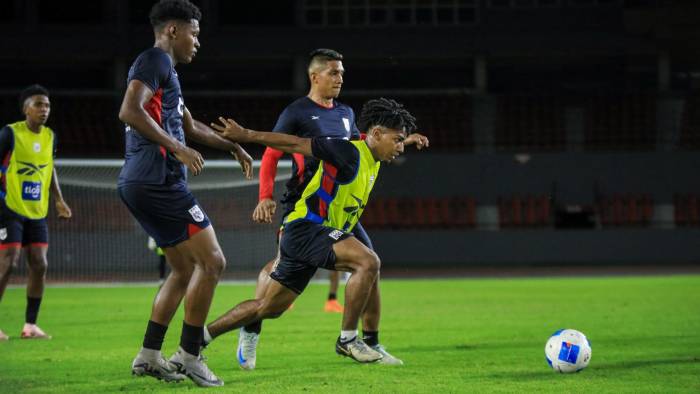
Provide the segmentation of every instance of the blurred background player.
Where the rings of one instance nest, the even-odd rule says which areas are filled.
[[[312,51],[309,57],[308,74],[310,82],[310,89],[307,95],[296,100],[284,109],[272,131],[300,136],[305,138],[322,137],[353,139],[360,139],[360,134],[356,126],[354,111],[348,106],[337,101],[342,87],[344,70],[342,63],[343,55],[334,50],[321,48]],[[271,223],[276,210],[276,203],[273,199],[274,185],[278,162],[284,153],[278,150],[267,147],[263,155],[260,171],[259,201],[253,213],[253,220],[260,223]],[[305,157],[300,154],[293,154],[292,174],[286,185],[286,190],[280,202],[284,210],[281,216],[281,223],[293,209],[301,194],[318,167],[319,160],[313,157]],[[334,313],[343,313],[343,308],[337,299],[339,280],[339,271],[330,271],[329,276],[330,283],[328,297],[323,311]],[[263,292],[276,258],[267,263],[259,275],[256,296]],[[253,326],[243,329],[259,333],[259,329]]]
[[[26,119],[0,128],[0,156],[2,160],[0,216],[0,298],[1,300],[10,276],[20,257],[20,248],[25,248],[28,269],[27,288],[27,303],[24,326],[21,332],[21,339],[47,339],[51,338],[36,323],[43,295],[47,268],[48,233],[47,218],[50,193],[54,198],[58,218],[70,219],[73,213],[63,199],[54,165],[56,141],[54,132],[45,125],[49,117],[51,108],[48,90],[39,85],[33,85],[20,92],[19,105]],[[8,336],[0,330],[0,340],[8,340]]]
[[[158,263],[159,283],[161,287],[166,277],[167,268],[167,264],[165,255],[162,248],[158,247],[153,238],[149,236],[147,243],[148,249],[156,253],[158,257]]]
[[[268,318],[278,318],[306,287],[318,268],[352,272],[346,286],[345,297],[346,302],[341,332],[336,344],[336,352],[360,362],[375,362],[387,357],[395,360],[392,364],[403,363],[385,351],[378,342],[369,347],[357,334],[357,325],[371,297],[378,297],[379,259],[370,246],[353,235],[353,228],[357,225],[377,176],[380,161],[390,161],[402,153],[407,134],[415,129],[415,118],[394,100],[380,99],[368,101],[363,108],[360,123],[368,136],[365,141],[350,141],[343,139],[317,137],[313,138],[302,138],[281,133],[256,132],[242,128],[232,120],[220,118],[223,126],[213,125],[224,136],[234,141],[259,143],[289,153],[299,153],[322,160],[294,208],[285,219],[280,245],[280,258],[275,264],[263,294],[255,299],[242,302],[206,327],[205,342],[233,329]],[[420,141],[420,146],[428,146],[428,139],[418,134],[414,141]],[[239,340],[239,364],[243,366],[247,360],[243,359]]]
[[[149,15],[155,38],[154,46],[139,55],[129,70],[127,88],[118,117],[126,124],[126,149],[125,162],[119,177],[118,192],[123,202],[145,230],[163,250],[171,267],[171,273],[156,296],[141,349],[132,363],[132,374],[139,376],[147,375],[168,381],[178,381],[188,377],[200,386],[222,386],[223,382],[215,376],[199,355],[204,325],[218,281],[225,267],[226,262],[209,219],[187,187],[186,176],[188,168],[195,176],[202,170],[204,162],[201,154],[185,145],[185,136],[204,145],[232,152],[241,164],[247,178],[252,178],[252,159],[240,146],[222,138],[205,125],[193,119],[183,100],[175,64],[191,62],[200,46],[198,38],[201,14],[198,8],[187,0],[163,0],[153,6]],[[184,318],[179,350],[167,361],[162,357],[161,348],[169,324],[184,296],[185,300]]]

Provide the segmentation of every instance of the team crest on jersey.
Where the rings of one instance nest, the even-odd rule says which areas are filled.
[[[7,237],[7,228],[0,228],[0,240],[4,241]]]
[[[204,219],[204,214],[197,204],[192,207],[188,211],[193,218],[196,222],[202,222]]]
[[[343,122],[344,125],[347,132],[350,132],[350,122],[348,118],[342,118]]]
[[[41,146],[39,142],[35,142],[33,145],[33,148],[34,152],[39,153],[41,150]]]

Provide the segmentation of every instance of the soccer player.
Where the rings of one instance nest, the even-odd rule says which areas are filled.
[[[45,125],[49,117],[50,109],[49,91],[39,85],[32,85],[22,91],[19,100],[21,111],[26,116],[24,120],[6,126],[0,129],[0,156],[2,163],[0,178],[0,297],[1,300],[10,276],[20,257],[20,247],[25,248],[28,269],[27,290],[27,302],[24,326],[19,337],[25,339],[51,339],[36,323],[44,290],[47,267],[48,234],[47,217],[49,205],[49,194],[53,195],[58,218],[70,219],[73,213],[63,198],[54,166],[56,140],[54,132]],[[0,340],[8,340],[8,336],[0,330]]]
[[[307,138],[324,137],[351,139],[360,139],[360,134],[355,124],[355,115],[351,108],[337,101],[343,82],[344,70],[342,62],[343,56],[336,51],[329,49],[316,49],[310,55],[308,74],[311,88],[308,95],[297,100],[288,106],[281,114],[273,131],[296,135]],[[253,214],[253,219],[258,222],[271,222],[276,209],[276,204],[272,199],[272,194],[277,163],[284,153],[269,147],[264,152],[260,173],[260,200]],[[287,189],[281,202],[284,206],[282,221],[292,212],[303,191],[318,168],[319,159],[312,157],[306,157],[300,154],[294,154],[292,177],[287,183]],[[384,355],[380,363],[396,365],[401,365],[402,361],[387,352],[379,342],[379,325],[381,310],[378,283],[362,313],[364,340]],[[247,370],[254,370],[256,363],[256,350],[263,323],[259,320],[240,329],[237,357],[240,367]],[[275,261],[279,259],[279,255],[260,271],[256,292],[256,298],[260,298],[264,295]],[[331,271],[331,289],[325,309],[342,312],[342,306],[335,299],[338,283],[338,271]],[[361,225],[357,222],[352,231],[353,235],[368,248],[372,249],[372,242]],[[404,141],[405,145],[414,144],[420,149],[427,145],[428,139],[417,133],[411,135]],[[214,339],[205,327],[205,345]]]
[[[307,71],[310,83],[310,89],[307,95],[296,100],[283,111],[272,131],[286,133],[308,138],[325,136],[335,138],[360,139],[360,134],[355,124],[355,115],[352,108],[337,101],[343,82],[344,69],[342,63],[343,55],[334,50],[321,48],[311,52]],[[260,171],[259,201],[253,213],[253,220],[260,223],[271,223],[276,210],[276,203],[273,199],[274,183],[278,163],[284,152],[267,147],[263,155]],[[318,166],[318,159],[294,153],[292,175],[286,185],[286,191],[280,202],[283,206],[282,221],[292,211],[304,188],[315,172]],[[326,312],[343,313],[343,308],[337,299],[339,280],[338,271],[330,271],[330,285],[328,297],[324,308]],[[256,291],[263,292],[276,258],[267,263],[260,273]],[[254,326],[242,328],[241,337],[251,333],[260,334],[260,327]],[[249,355],[245,359],[252,363],[255,355]]]
[[[165,253],[171,272],[155,298],[141,349],[132,363],[132,373],[138,376],[148,375],[168,381],[178,381],[188,377],[200,386],[220,386],[224,383],[208,368],[199,354],[205,322],[218,280],[225,267],[225,260],[209,219],[187,187],[186,176],[188,168],[195,176],[201,171],[204,163],[201,154],[185,145],[185,136],[197,142],[231,152],[238,159],[248,179],[252,179],[252,159],[239,145],[222,138],[207,126],[193,119],[183,100],[175,66],[181,63],[190,64],[200,46],[198,38],[201,14],[198,8],[187,0],[162,0],[151,8],[150,20],[154,30],[155,44],[136,58],[129,71],[126,91],[118,117],[126,124],[126,147],[125,162],[118,179],[118,192],[126,206],[148,234]],[[166,362],[161,353],[162,343],[170,322],[184,296],[184,318],[179,350]]]
[[[377,176],[381,161],[390,161],[403,152],[405,138],[415,127],[415,118],[396,101],[383,99],[371,100],[364,105],[359,121],[360,129],[366,131],[367,139],[358,141],[324,137],[306,138],[280,133],[254,131],[243,128],[231,119],[219,118],[221,125],[211,125],[230,141],[259,143],[287,153],[298,153],[321,160],[317,170],[295,205],[294,209],[285,219],[280,245],[280,257],[272,272],[264,293],[255,299],[244,301],[207,326],[208,332],[213,337],[260,320],[279,317],[303,291],[318,268],[352,272],[345,290],[345,306],[340,334],[336,342],[336,352],[360,362],[373,362],[381,360],[384,356],[378,349],[369,346],[357,335],[358,322],[371,295],[378,292],[377,282],[379,275],[380,259],[373,250],[355,237],[352,232],[363,211]],[[422,142],[427,145],[428,141],[423,137]]]

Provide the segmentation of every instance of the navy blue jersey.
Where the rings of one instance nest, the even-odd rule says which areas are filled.
[[[355,115],[352,108],[335,100],[332,108],[322,107],[306,96],[296,100],[286,108],[279,117],[273,131],[295,135],[306,138],[323,137],[350,139],[360,139],[360,133],[355,124]],[[281,201],[291,209],[301,196],[304,189],[317,170],[320,161],[313,157],[304,157],[303,161],[294,160],[292,175],[286,186],[286,191]]]
[[[154,47],[143,52],[136,58],[128,73],[127,85],[133,80],[141,81],[153,91],[154,95],[144,108],[148,113],[163,130],[182,143],[185,143],[183,124],[184,103],[181,92],[180,84],[170,56],[160,48]],[[169,185],[186,182],[186,167],[163,147],[145,138],[135,129],[126,124],[125,162],[119,177],[118,185],[131,184]]]

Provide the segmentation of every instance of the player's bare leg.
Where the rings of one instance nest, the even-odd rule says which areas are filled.
[[[294,292],[274,280],[270,280],[265,293],[262,298],[243,301],[208,325],[207,327],[210,334],[214,338],[225,333],[236,329],[255,321],[280,317],[294,301],[298,295]]]
[[[360,362],[373,362],[381,359],[382,355],[365,344],[357,335],[357,328],[360,317],[366,306],[368,299],[379,273],[380,261],[377,255],[354,237],[350,237],[334,244],[333,247],[336,257],[335,269],[342,271],[348,271],[352,273],[346,285],[345,294],[345,310],[343,316],[341,334],[336,343],[336,353],[350,357]]]
[[[20,251],[18,247],[10,247],[5,249],[0,249],[0,301],[1,301],[10,277],[16,265],[20,255]],[[10,338],[0,330],[0,340],[7,340]]]
[[[36,325],[39,308],[44,291],[47,266],[47,253],[48,247],[44,245],[29,245],[26,250],[28,268],[27,289],[27,298],[28,302],[27,307],[25,323],[21,333],[21,339],[49,339],[52,338]]]
[[[339,279],[340,273],[337,271],[330,271],[329,276],[329,293],[328,298],[324,306],[324,311],[331,313],[343,313],[344,309],[337,299],[337,295],[339,286]]]
[[[363,341],[384,356],[378,363],[390,365],[403,365],[403,361],[387,352],[384,346],[379,341],[379,330],[381,311],[381,299],[379,287],[379,275],[374,284],[364,311],[362,316],[363,336]]]
[[[223,386],[223,381],[217,378],[200,357],[200,349],[203,342],[203,329],[213,297],[215,288],[225,267],[226,262],[212,226],[208,226],[192,236],[187,240],[176,245],[174,249],[195,266],[185,293],[185,314],[179,350],[170,358],[169,362],[176,367],[178,371],[193,380],[197,385],[206,387]]]

